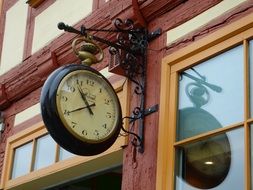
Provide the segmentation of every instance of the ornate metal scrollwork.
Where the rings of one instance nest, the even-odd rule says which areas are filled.
[[[133,21],[129,19],[123,20],[117,18],[114,23],[116,30],[94,29],[90,28],[86,28],[82,26],[80,31],[73,28],[63,23],[59,23],[58,26],[59,29],[74,33],[91,38],[91,39],[108,45],[109,47],[109,52],[111,55],[111,64],[115,65],[115,63],[121,67],[126,77],[135,84],[134,93],[138,96],[139,104],[133,110],[131,116],[127,116],[123,118],[123,121],[128,119],[132,127],[128,130],[121,128],[126,133],[134,136],[132,143],[133,145],[138,147],[140,152],[144,152],[144,118],[145,116],[158,110],[158,104],[148,109],[145,109],[145,100],[146,78],[147,52],[148,42],[152,40],[161,34],[161,28],[151,33],[150,34],[146,28],[136,28]],[[117,33],[116,42],[112,42],[97,36],[91,35],[87,33],[89,31],[95,31],[110,32]],[[138,134],[134,133],[132,129],[134,127],[137,120],[139,121],[138,130]]]

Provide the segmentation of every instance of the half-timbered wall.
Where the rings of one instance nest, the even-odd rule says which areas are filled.
[[[3,167],[3,162],[8,163],[10,156],[6,156],[7,151],[11,152],[10,144],[17,140],[14,138],[24,135],[25,131],[31,132],[34,126],[41,127],[41,120],[39,102],[41,87],[50,73],[60,66],[74,62],[79,62],[71,50],[71,42],[77,35],[63,32],[57,29],[57,23],[62,21],[77,28],[82,25],[93,28],[109,29],[113,28],[113,21],[117,18],[125,19],[129,18],[134,20],[136,25],[146,27],[151,31],[161,28],[163,33],[148,45],[147,85],[146,94],[146,108],[159,103],[159,111],[145,117],[145,140],[144,144],[145,150],[143,154],[137,152],[131,143],[120,149],[123,170],[122,183],[122,190],[155,190],[176,189],[174,182],[174,177],[175,150],[185,143],[173,141],[174,136],[170,134],[175,128],[175,118],[173,114],[176,110],[177,96],[176,91],[169,84],[177,85],[171,73],[189,69],[191,65],[196,65],[202,61],[227,50],[226,44],[211,54],[209,50],[215,45],[232,37],[245,38],[241,33],[252,26],[252,21],[244,25],[237,24],[238,28],[230,26],[237,22],[239,23],[252,14],[253,6],[253,0],[123,0],[39,0],[37,5],[27,4],[25,0],[1,0],[0,5],[0,110],[4,116],[5,128],[0,137],[0,170],[2,178],[1,188],[6,189],[6,183],[12,189],[22,186],[22,182],[14,183],[10,182],[3,172],[9,170]],[[110,60],[108,53],[108,47],[103,46],[106,56],[105,60],[94,68],[105,73],[111,82],[115,84],[120,81],[125,81],[125,77],[114,74],[108,74],[107,67]],[[129,82],[125,88],[129,102],[124,101],[125,114],[131,114],[131,108],[136,107],[133,95],[133,85]],[[250,170],[247,170],[244,189],[249,190],[251,185]],[[97,33],[100,37],[112,40],[116,38],[116,34]],[[250,163],[250,145],[245,145],[248,149],[245,159],[245,163]],[[247,41],[240,40],[245,45],[253,35],[247,35]],[[250,124],[251,120],[243,119],[245,126]],[[226,37],[211,37],[214,33]],[[246,137],[245,144],[249,144],[250,138]],[[236,30],[228,34],[225,30]],[[194,59],[187,63],[189,56]],[[195,57],[200,53],[203,58]],[[169,69],[173,64],[173,72]],[[85,160],[81,165],[85,168]],[[68,170],[74,172],[76,168]],[[45,180],[47,173],[43,174]],[[249,136],[249,132],[244,134]],[[236,40],[232,43],[237,44]]]

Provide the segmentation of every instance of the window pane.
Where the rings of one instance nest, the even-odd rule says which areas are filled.
[[[250,63],[249,67],[250,71],[250,116],[252,119],[253,115],[253,40],[251,40],[249,44],[249,49],[250,53],[249,51],[250,59]]]
[[[60,150],[59,155],[59,160],[64,160],[72,157],[76,154],[73,154],[69,152],[61,147],[60,148],[59,152]]]
[[[244,132],[243,128],[229,132],[213,137],[197,142],[187,145],[177,150],[177,154],[176,183],[176,190],[191,190],[208,189],[217,190],[240,189],[244,189]]]
[[[41,137],[38,139],[37,140],[36,152],[34,170],[35,170],[48,166],[54,163],[55,161],[56,148],[56,144],[54,140],[48,135]]]
[[[191,68],[181,73],[179,80],[178,126],[177,131],[177,139],[179,140],[219,128],[243,121],[244,108],[243,107],[244,103],[243,99],[244,95],[243,84],[243,46],[239,46],[230,50]]]
[[[30,172],[31,161],[32,155],[32,142],[31,142],[15,149],[14,154],[13,164],[12,171],[11,179],[13,179],[26,174]]]

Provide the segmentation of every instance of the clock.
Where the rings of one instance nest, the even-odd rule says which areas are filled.
[[[89,66],[77,64],[68,64],[70,65],[63,66],[53,72],[46,81],[42,89],[40,102],[43,121],[50,134],[57,143],[65,149],[75,154],[86,156],[95,155],[103,152],[109,148],[116,140],[119,134],[122,124],[122,115],[120,103],[117,95],[109,81],[100,73]]]

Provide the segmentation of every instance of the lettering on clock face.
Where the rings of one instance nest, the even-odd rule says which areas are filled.
[[[108,138],[113,132],[118,121],[117,121],[119,109],[115,103],[116,99],[115,94],[111,92],[111,88],[103,79],[92,72],[84,70],[73,72],[64,77],[59,86],[57,93],[57,109],[60,117],[63,122],[64,126],[76,137],[83,141],[98,142],[102,141]]]

